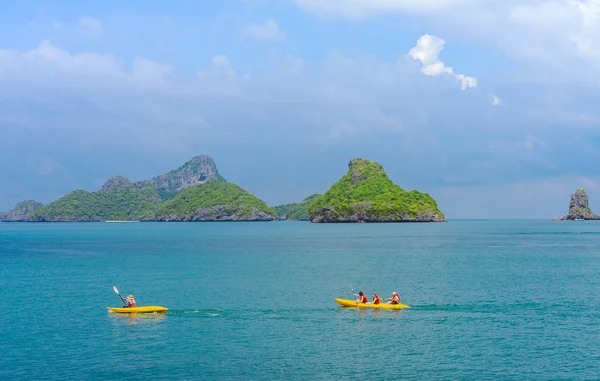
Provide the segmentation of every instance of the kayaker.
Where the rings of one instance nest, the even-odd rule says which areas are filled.
[[[386,300],[391,301],[387,304],[400,304],[400,296],[395,292],[393,292],[391,298],[386,298]]]
[[[380,304],[381,299],[375,292],[373,295],[373,304]]]
[[[133,296],[134,295],[128,295],[127,300],[127,307],[132,308],[138,307],[135,300]]]
[[[352,294],[355,296],[359,296],[360,298],[359,302],[362,303],[367,303],[368,301],[368,300],[362,291],[358,291],[360,292],[357,294]]]

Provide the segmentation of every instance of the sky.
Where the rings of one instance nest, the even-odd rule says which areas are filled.
[[[3,5],[0,33],[0,210],[9,210],[20,200],[33,199],[48,203],[75,189],[96,190],[111,176],[122,175],[136,181],[176,168],[197,154],[208,154],[214,159],[221,174],[272,205],[299,201],[310,194],[324,191],[346,173],[349,160],[359,157],[381,163],[392,180],[404,188],[430,193],[448,218],[550,218],[567,213],[570,194],[580,187],[587,189],[592,209],[600,209],[600,0],[240,0],[104,1],[101,5],[63,0],[26,0]]]

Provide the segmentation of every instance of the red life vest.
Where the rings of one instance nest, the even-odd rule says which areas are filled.
[[[365,295],[363,294],[360,298],[360,302],[363,303],[367,303],[368,301]]]
[[[377,296],[374,300],[373,304],[380,304],[380,298],[378,297]]]
[[[137,305],[135,299],[128,299],[129,308],[130,307],[134,308],[138,306]]]

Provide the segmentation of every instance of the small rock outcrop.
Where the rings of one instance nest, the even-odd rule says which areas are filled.
[[[120,189],[128,189],[133,187],[134,183],[129,179],[125,177],[121,176],[114,176],[109,179],[104,183],[102,187],[102,191],[108,192]]]
[[[571,198],[569,206],[569,212],[567,216],[565,216],[554,218],[554,220],[600,220],[600,216],[593,213],[589,206],[589,198],[585,190],[580,188],[575,193],[571,195]]]
[[[18,221],[27,221],[30,215],[38,210],[43,207],[43,204],[37,201],[33,200],[27,200],[19,203],[10,211],[5,214],[2,218],[3,221],[17,222]]]
[[[388,177],[382,165],[378,163],[358,158],[350,160],[348,172],[323,195],[311,202],[308,208],[311,222],[318,223],[348,222],[446,222],[444,214],[438,209],[436,201],[429,195],[415,190],[407,191],[392,182]]]

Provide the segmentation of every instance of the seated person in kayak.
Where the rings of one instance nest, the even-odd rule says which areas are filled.
[[[366,297],[362,291],[358,291],[360,292],[357,294],[352,294],[355,296],[359,296],[360,298],[361,299],[357,302],[363,303],[367,303],[368,301]]]
[[[381,299],[375,292],[373,295],[373,304],[380,304]]]
[[[393,292],[391,298],[387,298],[385,299],[389,301],[388,304],[400,304],[400,296],[395,292]]]
[[[133,296],[134,295],[129,295],[126,300],[127,300],[127,307],[132,308],[138,307],[135,300]]]

